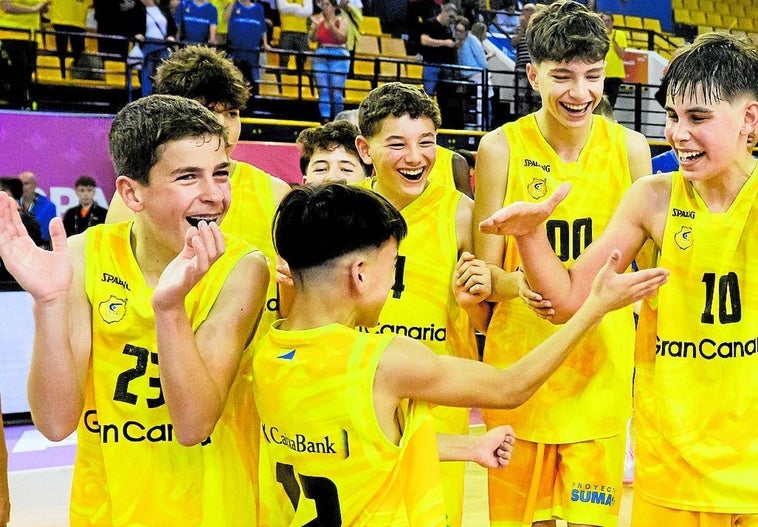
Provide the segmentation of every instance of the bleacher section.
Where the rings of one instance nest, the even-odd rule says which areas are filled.
[[[699,34],[716,30],[725,30],[751,38],[758,45],[758,20],[755,15],[758,11],[758,0],[672,0],[675,22],[696,26]]]

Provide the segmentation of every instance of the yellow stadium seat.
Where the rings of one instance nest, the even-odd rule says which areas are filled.
[[[672,9],[676,9],[683,8],[684,6],[684,0],[672,0]]]
[[[629,15],[625,15],[624,19],[626,27],[636,29],[643,29],[643,23],[641,17]]]
[[[375,57],[362,56],[356,55],[353,60],[353,71],[355,75],[366,76],[373,76],[375,72]]]
[[[661,27],[660,20],[656,18],[643,18],[643,28],[649,30],[654,31],[658,33],[662,33],[662,29]]]
[[[371,55],[380,55],[379,39],[376,35],[362,34],[358,39],[356,43],[356,53]]]
[[[683,8],[684,8],[691,11],[699,9],[698,0],[683,0]]]
[[[674,20],[679,23],[693,25],[691,16],[691,12],[685,8],[674,9]]]
[[[614,26],[621,27],[625,26],[624,17],[622,14],[619,14],[615,13],[611,16],[613,16],[613,20]]]
[[[724,15],[722,18],[722,22],[721,27],[729,29],[732,28],[736,28],[740,27],[740,20],[736,16],[732,15]]]
[[[15,40],[33,40],[33,35],[31,30],[11,28],[0,27],[0,39]]]
[[[344,98],[346,102],[353,104],[360,104],[371,89],[371,84],[369,80],[347,79],[345,89],[345,94]]]
[[[690,13],[691,25],[709,25],[705,13],[701,11],[691,11]]]
[[[359,28],[361,33],[365,35],[381,36],[383,33],[381,27],[381,23],[379,17],[365,16],[360,24]]]
[[[713,26],[714,27],[719,28],[723,27],[723,23],[721,15],[713,12],[706,12],[705,15],[707,25]]]
[[[407,57],[407,54],[404,41],[400,38],[390,37],[380,37],[381,51],[381,55],[388,57],[403,58]]]

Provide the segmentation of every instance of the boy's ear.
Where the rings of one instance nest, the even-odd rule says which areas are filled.
[[[534,90],[538,90],[537,75],[537,70],[535,66],[530,62],[526,64],[526,70],[527,78],[531,85]]]
[[[366,286],[364,275],[366,268],[366,261],[362,258],[355,258],[350,265],[350,274],[351,288],[357,295],[361,295],[364,291]]]
[[[372,165],[372,160],[368,140],[364,135],[358,135],[355,140],[356,148],[362,160],[365,164]]]
[[[747,135],[758,133],[758,101],[753,100],[747,103],[745,110],[745,116],[744,133]]]
[[[143,207],[142,200],[142,196],[146,188],[134,180],[126,176],[118,176],[116,180],[116,190],[120,195],[126,206],[131,210],[135,212],[141,211]]]

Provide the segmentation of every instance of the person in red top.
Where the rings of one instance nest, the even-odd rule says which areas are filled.
[[[348,21],[342,14],[337,5],[337,0],[320,0],[319,5],[321,13],[312,16],[309,36],[310,40],[316,42],[318,46],[313,61],[313,69],[318,95],[320,116],[322,123],[330,122],[333,117],[344,109],[343,95],[349,68],[349,54],[346,44],[349,25]]]

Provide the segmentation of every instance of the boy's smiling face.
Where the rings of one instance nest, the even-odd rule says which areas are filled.
[[[144,215],[153,232],[178,252],[183,248],[186,230],[202,220],[220,223],[229,207],[231,193],[229,179],[229,163],[221,138],[213,136],[206,136],[170,141],[159,147],[157,154],[158,159],[149,172],[149,185],[145,186],[134,183],[139,200],[139,213]]]
[[[537,65],[531,63],[527,65],[527,74],[533,86],[540,94],[542,101],[542,110],[563,126],[570,128],[580,127],[586,124],[603,95],[605,72],[605,61],[587,63],[578,59],[567,62],[559,62],[546,60]]]
[[[374,137],[367,138],[361,135],[356,142],[360,154],[364,161],[373,164],[379,192],[397,206],[397,200],[406,204],[421,195],[428,183],[428,177],[436,160],[436,130],[433,121],[427,117],[411,118],[407,113],[399,117],[389,116],[384,119],[381,127]]]
[[[706,100],[701,89],[694,94],[678,94],[674,97],[667,96],[665,135],[668,142],[676,152],[684,177],[690,181],[705,180],[720,174],[727,175],[745,170],[741,165],[748,156],[748,138],[756,123],[751,122],[757,103],[746,95],[729,102],[722,100]]]

